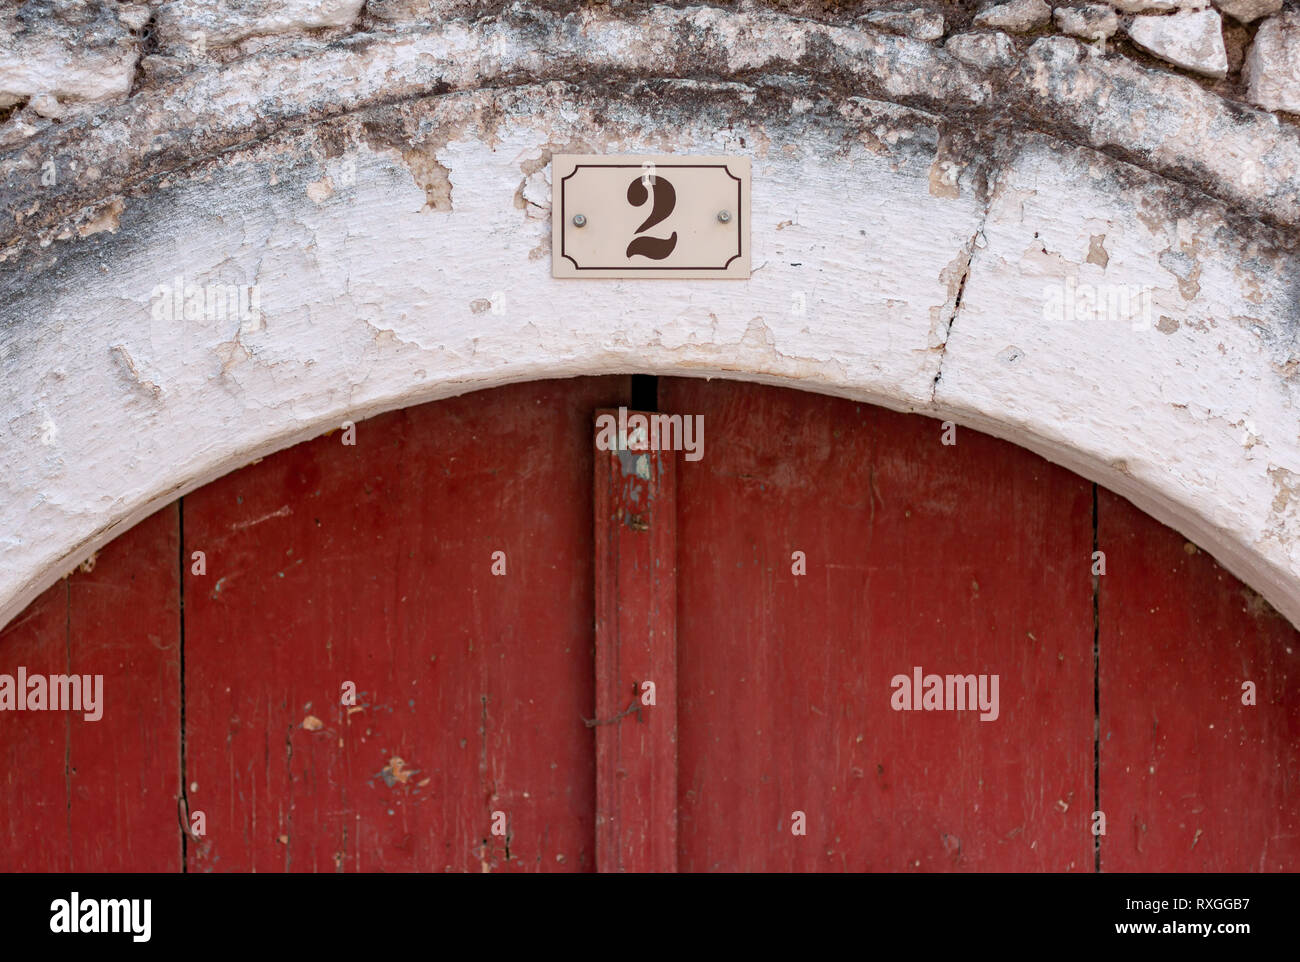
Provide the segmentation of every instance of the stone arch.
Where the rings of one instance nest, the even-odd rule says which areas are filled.
[[[127,87],[87,101],[37,93],[5,122],[0,168],[0,298],[4,476],[0,483],[0,624],[102,544],[163,504],[254,458],[380,411],[528,378],[631,371],[744,378],[830,393],[955,421],[1012,440],[1115,490],[1203,547],[1300,625],[1300,266],[1293,232],[1300,221],[1300,134],[1292,118],[1239,103],[1229,89],[1054,34],[1020,37],[971,27],[960,8],[931,40],[891,33],[883,20],[803,17],[763,7],[497,8],[415,16],[402,3],[371,1],[338,15],[273,29],[215,31],[197,54],[177,3],[151,11]],[[550,153],[745,153],[753,159],[753,277],[747,281],[554,281],[549,270]],[[199,317],[175,310],[177,283],[213,299]]]

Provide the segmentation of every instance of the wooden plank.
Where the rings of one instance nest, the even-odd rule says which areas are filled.
[[[812,394],[723,381],[660,379],[659,403],[666,412],[704,416],[706,446],[701,460],[678,466],[678,625],[680,864],[683,870],[1090,871],[1094,861],[1088,818],[1093,796],[1091,485],[1010,444],[959,428],[956,446],[943,446],[939,422]],[[999,674],[1000,717],[988,722],[967,711],[893,711],[891,679],[916,667],[927,673]],[[792,573],[794,551],[806,553],[806,575]],[[795,812],[803,812],[807,835],[793,835]]]
[[[1103,871],[1218,872],[1294,871],[1300,861],[1300,707],[1294,696],[1300,673],[1300,634],[1256,595],[1180,535],[1143,514],[1125,500],[1103,489],[1099,491],[1099,544],[1108,562],[1099,597],[1101,708],[1100,796],[1108,827],[1101,846]],[[1244,706],[1242,684],[1254,682],[1256,705]]]
[[[0,782],[4,790],[4,803],[0,805],[0,872],[55,872],[73,870],[67,773],[68,718],[64,713],[44,711],[0,711]],[[46,590],[0,633],[0,671],[16,678],[20,666],[32,673],[50,674],[68,671],[68,586],[65,579]]]
[[[619,424],[617,448],[606,447],[595,451],[596,714],[590,722],[596,729],[597,810],[596,827],[597,869],[602,872],[672,872],[677,867],[676,595],[675,586],[676,545],[675,452],[649,449],[647,423],[637,424],[648,412],[598,411],[598,440],[602,419]]]
[[[69,749],[70,821],[74,870],[172,872],[182,868],[183,837],[178,812],[180,784],[180,611],[179,507],[174,502],[101,549],[92,568],[78,570],[69,579],[69,613],[70,662],[73,672],[104,675],[103,717],[97,723],[71,719]]]
[[[593,673],[594,565],[591,480],[596,459],[587,442],[594,408],[628,399],[631,378],[621,377],[546,382],[484,397],[501,422],[523,417],[515,409],[531,404],[529,416],[509,429],[500,442],[512,452],[501,468],[509,497],[500,509],[484,512],[484,531],[470,533],[495,545],[511,544],[509,578],[492,578],[477,603],[490,630],[483,631],[482,724],[486,734],[483,785],[493,811],[508,813],[507,837],[487,836],[492,871],[592,871],[595,867],[595,737],[582,721],[596,697]]]
[[[93,560],[48,590],[0,634],[0,672],[13,675],[21,665],[31,674],[103,675],[101,718],[89,721],[84,712],[32,711],[0,713],[0,760],[6,804],[0,806],[0,871],[178,871],[181,866],[182,838],[177,813],[179,786],[179,616],[178,510],[171,504],[104,547]]]
[[[591,455],[586,444],[593,409],[626,398],[627,377],[524,384],[395,412],[356,425],[356,446],[344,446],[339,431],[265,459],[186,497],[186,551],[207,551],[208,574],[188,580],[186,598],[187,759],[190,807],[207,813],[209,836],[189,848],[190,870],[394,871],[591,870],[594,866],[594,736],[582,723],[595,698],[592,676]],[[358,706],[339,702],[345,681],[357,685]],[[491,574],[495,551],[505,552],[505,575]],[[494,812],[502,812],[504,835],[492,835]]]

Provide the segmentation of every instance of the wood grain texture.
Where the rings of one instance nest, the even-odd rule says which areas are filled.
[[[207,812],[209,836],[189,848],[190,870],[381,871],[424,870],[561,870],[594,868],[594,736],[582,721],[593,705],[592,652],[593,588],[590,423],[593,409],[626,399],[627,378],[524,384],[388,414],[356,425],[356,446],[344,446],[338,431],[239,471],[186,499],[186,551],[207,551],[208,575],[186,580],[188,806]],[[342,685],[355,682],[359,704],[341,705]],[[493,813],[504,812],[506,834],[492,835]],[[495,551],[505,552],[505,575],[492,574]]]
[[[677,869],[676,571],[676,452],[649,449],[645,434],[628,434],[627,451],[595,450],[596,677],[597,867],[600,872],[671,872]],[[617,411],[597,412],[618,419]]]
[[[30,673],[104,675],[101,718],[90,722],[79,711],[0,712],[0,759],[6,800],[0,842],[0,871],[177,871],[181,868],[182,838],[177,812],[180,787],[178,506],[171,504],[104,547],[94,559],[48,591],[0,636],[0,670],[11,675],[22,664]]]
[[[4,789],[4,804],[0,804],[0,871],[29,871],[52,872],[71,871],[73,849],[69,821],[69,792],[67,776],[68,716],[58,712],[0,712],[0,775]],[[68,584],[61,580],[45,592],[0,633],[0,671],[14,676],[20,666],[44,674],[68,671]]]
[[[1092,870],[1094,848],[1087,828],[1093,790],[1091,485],[1009,444],[962,430],[955,446],[940,445],[940,423],[827,397],[741,384],[669,378],[660,382],[660,409],[704,416],[707,443],[702,461],[679,465],[678,581],[680,866],[691,870]],[[1000,718],[985,723],[973,712],[893,711],[890,680],[916,666],[928,673],[1000,673]],[[806,552],[807,575],[792,575],[793,551]],[[806,816],[807,836],[792,835],[794,812]]]
[[[1105,489],[1099,491],[1099,544],[1108,562],[1100,593],[1101,762],[1099,784],[1108,830],[1101,847],[1103,871],[1212,872],[1295,871],[1300,865],[1300,761],[1300,634],[1203,552]],[[1245,681],[1256,684],[1256,705],[1242,704]]]
[[[92,570],[75,572],[69,579],[69,640],[72,671],[104,674],[104,718],[94,724],[71,718],[69,752],[73,864],[77,871],[178,871],[181,867],[183,843],[178,807],[181,790],[180,755],[180,617],[179,504],[168,506],[101,551]]]

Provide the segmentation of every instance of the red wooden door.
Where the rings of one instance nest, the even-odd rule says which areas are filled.
[[[1101,489],[1098,501],[1098,535],[1108,550],[1108,572],[1099,595],[1100,788],[1103,808],[1112,814],[1109,831],[1100,851],[1104,871],[1213,872],[1296,871],[1300,866],[1300,635],[1263,601],[1188,541],[1156,524],[1123,499]],[[1244,704],[1246,681],[1254,685],[1254,705]]]
[[[207,551],[208,575],[186,580],[186,769],[188,807],[208,812],[208,836],[190,849],[191,870],[397,871],[594,868],[593,734],[580,722],[593,705],[591,618],[593,585],[590,494],[593,458],[573,441],[586,435],[592,410],[626,395],[627,378],[525,384],[495,392],[489,404],[476,394],[394,413],[356,426],[356,445],[344,446],[342,433],[323,437],[222,479],[186,500],[185,549]],[[340,702],[347,682],[356,685],[357,705]]]
[[[845,401],[743,384],[672,379],[660,383],[661,407],[703,416],[710,440],[703,458],[679,471],[679,542],[692,547],[679,555],[681,867],[699,870],[1091,870],[1094,861],[1086,814],[1092,811],[1093,662],[1091,485],[1013,446],[964,430],[944,446],[939,423]],[[890,679],[922,673],[999,675],[999,716],[985,722],[971,711],[894,711]],[[807,835],[794,835],[795,812],[802,813]]]
[[[628,377],[523,384],[385,415],[300,445],[233,473],[146,520],[43,596],[0,634],[0,671],[103,673],[104,715],[96,723],[61,712],[0,712],[5,800],[0,869],[257,871],[546,870],[1294,870],[1300,850],[1295,631],[1203,554],[1120,499],[1014,446],[960,428],[949,446],[938,422],[817,395],[732,382],[660,378],[658,409],[704,420],[703,458],[649,451],[643,464],[592,447],[594,413],[632,401]],[[894,678],[922,674],[999,677],[997,718],[967,710],[894,710]],[[1096,550],[1106,552],[1106,575],[1091,573]],[[1106,814],[1106,835],[1093,835],[1094,810]],[[182,830],[201,812],[203,836]]]
[[[0,770],[4,793],[0,816],[0,871],[180,871],[185,863],[177,802],[180,792],[181,689],[179,511],[174,504],[154,514],[44,593],[0,633],[0,673],[16,676],[18,669],[47,678],[57,674],[103,674],[101,718],[88,722],[86,712],[14,711],[0,712]]]

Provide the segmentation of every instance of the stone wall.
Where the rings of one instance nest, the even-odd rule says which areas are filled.
[[[267,52],[289,53],[303,40],[320,43],[352,36],[382,37],[404,28],[578,14],[583,20],[635,18],[653,6],[639,0],[522,4],[452,0],[143,0],[21,0],[0,13],[0,109],[5,111],[4,143],[12,144],[74,114],[127,99],[197,71]],[[768,2],[654,5],[753,13],[767,10],[862,32],[896,34],[940,47],[954,58],[984,70],[1013,65],[1036,40],[1052,36],[1076,37],[1097,54],[1117,53],[1139,63],[1204,80],[1203,86],[1228,100],[1282,113],[1300,114],[1300,9],[1293,0],[1116,0],[1112,3],[1076,2],[1052,5],[1044,0],[1011,0],[1005,3],[898,2],[819,0],[772,0]]]

